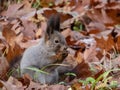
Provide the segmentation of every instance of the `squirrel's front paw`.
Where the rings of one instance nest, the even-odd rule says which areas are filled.
[[[65,49],[62,53],[62,55],[63,59],[67,57],[68,55],[68,51],[66,50]]]
[[[57,60],[57,62],[62,62],[68,55],[68,51],[67,50],[61,51],[60,51],[56,53],[57,54],[51,57],[53,61],[54,60]]]
[[[68,51],[66,50],[62,51],[61,50],[58,54],[59,57],[58,58],[59,61],[63,61],[68,55]]]

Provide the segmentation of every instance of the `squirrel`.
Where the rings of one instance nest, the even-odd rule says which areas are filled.
[[[34,67],[40,69],[46,66],[49,66],[51,64],[58,64],[62,63],[65,58],[66,58],[68,54],[67,47],[68,47],[66,41],[64,37],[60,32],[60,16],[58,15],[54,15],[50,16],[50,17],[47,22],[47,26],[46,31],[43,37],[41,37],[39,43],[37,45],[29,47],[30,48],[26,49],[21,60],[20,65],[21,75],[27,74],[34,80],[41,83],[42,84],[50,84],[57,83],[57,82],[59,78],[58,72],[56,68],[60,66],[51,66],[46,69],[45,72],[48,72],[48,74],[40,73],[35,72],[35,71],[28,69],[26,68],[30,67]],[[37,73],[37,78],[35,79],[34,77],[36,73]]]

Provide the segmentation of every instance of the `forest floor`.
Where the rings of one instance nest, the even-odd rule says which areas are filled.
[[[120,90],[120,1],[118,0],[5,0],[0,2],[0,86],[1,90]],[[71,65],[72,71],[62,76],[60,76],[61,80],[57,84],[51,85],[42,85],[39,83],[32,81],[30,77],[26,76],[21,78],[19,75],[19,69],[15,68],[11,69],[10,64],[15,58],[19,60],[19,56],[23,54],[24,50],[33,45],[37,44],[45,31],[46,27],[46,22],[49,17],[53,14],[57,14],[60,13],[61,23],[61,31],[62,35],[66,38],[67,43],[69,47],[69,54],[66,59]]]

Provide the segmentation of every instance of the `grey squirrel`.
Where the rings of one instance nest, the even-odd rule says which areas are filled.
[[[62,63],[65,58],[67,57],[68,53],[67,48],[67,44],[65,39],[60,32],[60,19],[59,15],[52,15],[49,19],[47,23],[47,26],[45,34],[40,40],[38,44],[34,46],[29,47],[24,53],[22,58],[20,64],[21,75],[28,74],[33,79],[36,81],[40,82],[42,84],[46,84],[44,83],[51,84],[55,83],[57,82],[59,77],[58,75],[57,66],[53,66],[46,68],[48,69],[44,70],[50,74],[38,73],[37,74],[37,78],[35,79],[34,77],[36,73],[36,72],[32,70],[28,70],[27,67],[35,67],[39,69],[43,68],[45,66],[52,64],[58,63]]]

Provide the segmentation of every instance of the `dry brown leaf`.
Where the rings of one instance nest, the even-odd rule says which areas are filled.
[[[36,32],[36,38],[40,38],[40,37],[44,36],[44,33],[45,35],[47,25],[46,22],[41,22],[41,26],[40,27]]]
[[[20,56],[22,55],[20,54],[22,54],[24,50],[17,44],[15,42],[14,48],[10,46],[7,48],[5,48],[9,51],[7,53],[6,51],[6,56],[7,60],[11,65],[11,63],[14,64],[11,62],[14,62],[14,59]]]
[[[69,35],[66,38],[67,43],[69,46],[75,46],[75,45],[77,46],[80,47],[80,45],[79,45],[80,43],[79,43],[80,41],[79,41],[81,38],[85,38],[85,36],[81,33],[76,31],[72,31],[68,29],[68,31],[65,31],[65,32],[63,31],[64,33],[63,34],[65,34],[65,32],[67,33],[69,31],[70,33],[68,33]]]
[[[37,10],[34,16],[29,18],[29,22],[30,21],[37,23],[41,23],[39,22],[44,21],[46,20],[44,16],[41,14],[37,14]]]
[[[26,0],[22,0],[23,5],[24,3],[24,7],[22,7],[18,13],[18,16],[20,14],[21,15],[25,15],[37,9],[33,8],[32,7],[32,2],[34,1],[29,2],[31,1]]]
[[[27,84],[28,88],[27,86],[26,90],[33,90],[31,89],[40,90],[65,90],[69,87],[67,87],[63,85],[56,85],[58,84],[54,85],[45,85],[47,84],[41,85],[40,83],[34,82],[33,82],[29,76],[25,75],[24,78],[24,84],[25,84],[24,88]]]
[[[83,54],[80,52],[76,52],[76,54],[75,58],[78,63],[81,63],[83,60]]]
[[[21,7],[23,7],[24,4],[12,4],[8,6],[8,9],[4,15],[8,17],[15,17],[17,12],[18,12]],[[12,12],[12,13],[11,14],[11,12]]]
[[[12,24],[8,24],[4,26],[2,34],[6,41],[7,41],[8,45],[6,47],[5,51],[2,52],[5,52],[6,56],[8,62],[11,63],[14,58],[20,56],[23,51],[23,47],[22,49],[18,44],[20,44],[23,38],[23,36],[21,34],[17,36],[17,34],[12,30],[11,30],[13,25]]]
[[[37,29],[37,25],[34,23],[29,21],[23,20],[22,19],[22,23],[24,26],[24,30],[22,32],[26,38],[27,37],[28,39],[32,39],[35,38],[35,32]]]
[[[24,90],[25,88],[22,84],[21,82],[20,82],[16,79],[12,77],[10,77],[7,82],[3,81],[0,80],[0,82],[5,86],[1,89],[4,90]]]
[[[82,62],[75,67],[75,68],[71,71],[77,75],[77,78],[85,78],[91,76],[91,73],[90,68],[88,64],[89,63],[87,63],[83,60]]]
[[[116,37],[117,40],[116,44],[116,48],[119,52],[120,50],[120,36]]]
[[[81,84],[77,82],[76,84],[75,82],[72,86],[72,89],[75,90],[82,90],[82,85]]]
[[[105,39],[106,38],[101,37],[100,39],[95,37],[96,43],[97,43],[97,47],[101,49],[101,51],[106,50],[104,51],[109,51],[113,49],[114,47],[115,49],[115,44],[114,39],[110,34],[106,37],[109,37]]]
[[[40,38],[42,35],[42,30],[40,29],[38,29],[36,33],[35,38]]]
[[[5,48],[6,47],[8,47],[8,45],[4,37],[0,38],[0,54],[2,57],[3,51]]]
[[[93,10],[87,12],[87,14],[92,20],[92,21],[103,24],[103,25],[108,26],[112,26],[120,23],[120,18],[119,20],[118,12],[120,11],[120,7],[118,7],[120,4],[120,3],[114,2],[116,3],[112,2],[114,3],[106,3],[108,4],[103,3],[102,2],[101,7],[97,8],[98,7],[94,7],[94,9],[91,9]],[[98,27],[100,26],[96,25],[94,26]],[[100,6],[99,2],[98,5]],[[107,9],[102,9],[105,8]]]
[[[67,36],[69,37],[66,37],[67,44],[70,46],[74,45],[76,42],[76,40],[71,39],[71,36]]]
[[[87,8],[90,3],[90,0],[82,0],[84,1],[78,0],[76,3],[76,8],[73,10],[79,13],[80,14],[86,11],[87,10],[86,6]]]
[[[99,34],[100,32],[100,30],[96,29],[92,29],[94,30],[90,30],[89,33],[90,34]]]
[[[48,88],[48,90],[68,90],[68,87],[63,85],[55,84],[57,85],[50,85]]]
[[[9,66],[8,62],[5,57],[1,56],[0,59],[0,79],[5,80],[6,78],[6,74],[8,70]]]
[[[96,49],[96,45],[92,45],[92,46],[89,47],[91,48],[86,48],[84,53],[83,56],[85,61],[87,62],[98,61],[97,56],[96,58],[97,53]]]
[[[21,54],[23,50],[17,43],[18,41],[18,44],[21,40],[21,39],[18,35],[18,39],[16,33],[12,30],[11,29],[13,25],[9,24],[5,26],[4,27],[3,32],[2,33],[6,40],[9,46],[5,48],[7,49],[4,49],[7,51],[5,51],[8,62],[11,62],[12,59],[20,55],[21,55]]]
[[[12,24],[8,24],[4,26],[2,33],[3,37],[6,39],[7,43],[10,43],[8,44],[12,47],[14,47],[15,43],[15,40],[16,36],[15,32],[11,30],[11,29],[13,25]]]
[[[63,31],[61,33],[65,38],[69,36],[71,32],[70,28],[68,28]]]
[[[31,8],[31,3],[28,2],[30,1],[23,0],[22,3],[17,3],[11,4],[8,6],[8,10],[3,12],[2,13],[3,16],[6,16],[11,19],[16,18],[20,18],[20,17],[25,15],[35,10],[34,8]],[[7,2],[7,1],[6,0],[6,2]],[[11,2],[11,1],[10,0],[10,2]],[[14,1],[13,0],[13,2],[14,2]],[[13,12],[13,10],[14,10],[14,11]],[[11,12],[12,12],[12,13],[11,14]]]
[[[120,56],[117,57],[117,58],[110,60],[106,63],[111,64],[111,69],[115,68],[113,69],[115,69],[120,67]],[[109,64],[109,66],[110,66],[110,65]],[[118,72],[118,71],[117,70],[117,72]]]
[[[38,89],[42,90],[40,89],[44,90],[48,90],[47,87],[47,85],[40,85],[40,83],[35,83],[37,82],[30,81],[30,83],[28,87],[27,86],[26,90],[30,90],[34,89],[35,90],[40,90]]]

